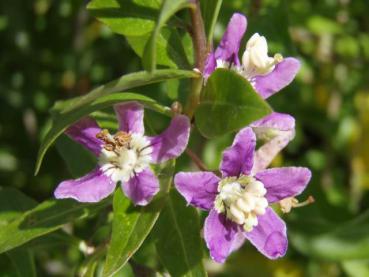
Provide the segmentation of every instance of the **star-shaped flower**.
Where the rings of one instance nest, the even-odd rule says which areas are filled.
[[[114,190],[117,182],[120,182],[124,192],[136,205],[147,205],[159,189],[159,181],[150,168],[150,164],[161,163],[179,156],[185,149],[189,140],[190,126],[189,119],[183,115],[176,115],[172,120],[169,127],[161,134],[153,137],[145,136],[143,119],[144,115],[144,107],[137,102],[127,102],[113,106],[119,122],[119,130],[115,135],[111,135],[107,130],[102,130],[92,118],[87,117],[80,120],[68,128],[65,133],[74,140],[80,143],[93,153],[98,158],[98,166],[88,174],[76,180],[67,180],[60,183],[54,193],[56,198],[73,198],[81,202],[97,202],[111,194]]]
[[[221,178],[211,172],[181,172],[176,174],[174,182],[177,189],[184,197],[189,204],[201,209],[209,210],[209,214],[205,221],[204,230],[204,236],[212,258],[218,262],[224,262],[229,254],[241,246],[246,238],[263,254],[270,259],[282,257],[286,252],[288,244],[285,224],[269,205],[281,200],[298,195],[304,190],[311,177],[311,173],[309,169],[301,167],[289,167],[264,169],[271,162],[265,160],[262,153],[265,149],[259,152],[261,148],[255,152],[256,138],[254,131],[262,131],[262,128],[269,126],[269,130],[275,129],[280,130],[284,128],[288,132],[293,122],[284,115],[279,114],[271,116],[263,121],[255,122],[253,126],[242,129],[236,136],[232,145],[224,151],[220,168]],[[279,147],[271,143],[267,148]]]

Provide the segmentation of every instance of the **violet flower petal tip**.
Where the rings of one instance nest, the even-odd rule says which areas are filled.
[[[204,228],[204,237],[211,256],[213,260],[219,263],[224,263],[226,259],[234,250],[238,248],[243,241],[242,234],[239,230],[239,226],[226,218],[223,214],[218,214],[216,210],[212,209],[207,217],[205,221]]]
[[[186,199],[187,203],[201,209],[208,210],[213,208],[215,199],[217,193],[217,189],[220,178],[211,172],[180,172],[175,175],[174,182],[176,188],[181,195]]]
[[[289,131],[294,129],[295,127],[295,118],[292,116],[288,114],[280,113],[276,112],[272,112],[272,113],[266,116],[261,119],[256,121],[249,125],[253,128],[259,128],[257,127],[265,128],[269,128],[276,129],[282,131]]]
[[[155,175],[150,169],[146,169],[139,173],[135,174],[128,182],[122,183],[122,188],[125,195],[131,199],[135,205],[143,206],[147,205],[158,192],[159,192],[160,188],[159,180]]]
[[[176,115],[172,120],[168,128],[161,134],[157,136],[153,137],[148,137],[149,140],[153,149],[152,156],[152,161],[155,163],[161,163],[166,161],[177,157],[181,155],[187,146],[190,134],[190,122],[188,117],[183,115]]]
[[[245,16],[239,13],[234,13],[229,22],[225,32],[219,45],[215,51],[215,59],[220,60],[239,65],[239,61],[238,54],[242,38],[246,30],[247,26],[247,20]]]
[[[310,170],[308,168],[300,167],[285,167],[283,168],[273,168],[258,172],[255,177],[263,183],[267,191],[266,197],[269,203],[273,203],[281,200],[285,198],[292,197],[299,195],[306,187],[310,180],[312,175]]]
[[[223,177],[235,176],[239,176],[241,173],[247,175],[251,172],[253,165],[254,154],[256,145],[256,137],[254,132],[250,127],[246,127],[238,132],[234,140],[233,144],[224,151],[221,163],[220,168]]]
[[[114,191],[116,184],[98,168],[80,178],[73,180],[67,180],[60,183],[54,192],[55,198],[60,199],[71,198],[76,200],[80,202],[98,202],[108,196]]]
[[[248,232],[244,232],[245,237],[265,256],[270,259],[275,259],[283,257],[286,254],[288,246],[287,231],[286,225],[282,219],[270,208],[267,208],[266,213],[258,217],[258,225],[254,227],[252,231]]]
[[[281,62],[277,64],[272,72],[264,76],[260,75],[255,77],[254,81],[256,90],[264,99],[268,98],[282,89],[291,83],[300,69],[300,62],[296,59],[291,57],[287,57]]]
[[[119,123],[119,129],[122,131],[129,133],[129,132],[133,133],[144,134],[144,120],[143,122],[144,114],[144,109],[143,105],[137,102],[134,101],[130,102],[126,102],[119,104],[114,105],[114,109]]]
[[[95,120],[90,117],[84,117],[70,126],[66,129],[65,134],[75,141],[79,143],[85,147],[97,156],[100,154],[102,147],[102,142],[95,136],[102,130],[97,124]]]

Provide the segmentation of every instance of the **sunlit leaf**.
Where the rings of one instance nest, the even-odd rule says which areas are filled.
[[[210,76],[202,93],[201,102],[195,113],[196,124],[201,133],[206,137],[215,137],[237,130],[262,117],[268,115],[272,111],[268,104],[262,99],[260,95],[256,93],[248,81],[238,74],[230,70],[222,69],[218,69]]]
[[[155,227],[154,235],[156,240],[156,247],[160,260],[168,271],[173,277],[182,276],[207,276],[202,260],[203,258],[202,245],[200,235],[200,226],[198,213],[194,208],[187,205],[182,197],[174,190],[172,190],[164,208]]]
[[[156,25],[152,33],[150,38],[146,44],[143,56],[143,64],[145,69],[149,71],[153,71],[155,69],[157,61],[156,53],[157,41],[161,29],[164,25],[175,13],[182,9],[190,6],[191,2],[187,0],[164,0],[157,20]]]
[[[141,245],[151,230],[154,225],[165,202],[166,196],[171,183],[174,167],[174,162],[171,161],[163,165],[157,166],[154,169],[156,176],[158,176],[160,182],[161,190],[149,205],[142,207],[133,205],[131,200],[124,196],[123,192],[119,188],[114,195],[113,208],[114,212],[112,236],[108,250],[103,275],[106,276],[111,276],[124,266]]]
[[[212,44],[214,31],[217,20],[219,13],[223,0],[201,0],[201,9],[203,17],[203,19],[205,27],[205,31],[207,35],[207,39],[209,44]]]
[[[154,28],[156,19],[159,13],[160,1],[152,0],[92,0],[87,7],[89,12],[111,28],[115,32],[119,34],[130,36],[130,35],[137,36],[151,32]]]
[[[65,224],[72,221],[90,216],[105,207],[109,204],[109,198],[96,204],[82,204],[72,200],[48,200],[38,205],[34,208],[24,213],[8,224],[0,228],[0,254],[23,244],[37,237],[47,234],[60,228]]]

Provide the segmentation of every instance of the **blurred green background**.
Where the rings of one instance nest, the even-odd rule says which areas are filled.
[[[272,165],[298,165],[311,167],[314,178],[301,200],[312,194],[317,201],[313,205],[296,210],[284,217],[289,225],[290,248],[287,257],[277,261],[269,261],[248,244],[231,257],[225,265],[218,265],[208,260],[206,264],[210,276],[369,276],[369,28],[369,0],[224,0],[215,31],[215,40],[219,40],[232,13],[238,11],[247,15],[249,23],[244,42],[255,32],[265,35],[269,42],[269,52],[298,57],[302,62],[302,68],[297,78],[288,88],[271,98],[269,102],[276,111],[293,114],[297,121],[297,136],[283,153],[276,158]],[[74,0],[41,0],[31,1],[14,0],[0,2],[0,175],[2,187],[15,187],[38,202],[52,197],[54,187],[62,180],[71,176],[62,158],[54,146],[48,153],[39,176],[33,177],[34,164],[41,138],[48,122],[49,110],[55,101],[84,94],[96,86],[128,73],[142,69],[140,61],[123,36],[118,35],[89,15],[85,7],[88,1]],[[73,276],[83,257],[75,244],[65,241],[35,250],[37,271],[40,276]],[[195,133],[190,146],[200,152],[206,164],[212,168],[217,168],[221,151],[231,142],[232,136],[226,136],[207,142]],[[149,95],[168,105],[178,96],[174,90],[179,87],[175,82],[142,88],[143,93],[158,91]],[[135,266],[155,267],[158,263],[149,238],[134,259]],[[100,217],[77,223],[73,235],[84,239],[90,236],[90,228],[100,224]],[[17,276],[8,256],[4,254],[0,256],[0,276]],[[179,163],[179,167],[192,167],[185,156]],[[133,276],[133,269],[127,268],[118,276]],[[110,232],[108,225],[96,230],[102,233]],[[150,118],[155,122],[155,114]]]

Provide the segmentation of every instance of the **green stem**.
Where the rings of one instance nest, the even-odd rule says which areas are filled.
[[[193,8],[190,9],[191,19],[191,34],[195,52],[195,65],[197,69],[201,72],[203,72],[205,64],[207,53],[207,48],[206,37],[203,20],[202,18],[199,0],[193,0],[194,4]],[[200,101],[200,95],[202,88],[203,82],[203,78],[202,77],[193,79],[192,84],[191,94],[188,101],[185,111],[188,116],[192,118],[195,110]]]

